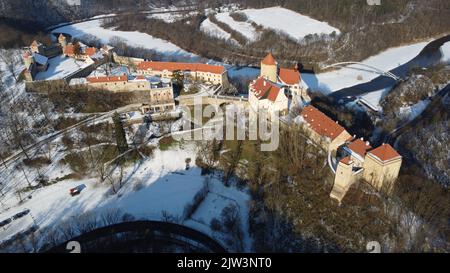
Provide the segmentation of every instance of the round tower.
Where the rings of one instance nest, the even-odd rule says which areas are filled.
[[[275,59],[271,53],[269,53],[261,62],[261,71],[260,76],[265,77],[271,81],[273,82],[277,82],[278,70],[277,63]]]

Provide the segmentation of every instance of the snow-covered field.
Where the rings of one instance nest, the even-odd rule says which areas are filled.
[[[216,15],[217,20],[221,21],[229,26],[234,30],[238,32],[248,39],[250,41],[255,41],[259,36],[258,32],[256,30],[251,24],[250,22],[240,22],[236,21],[230,16],[230,12],[223,12],[225,13],[220,13]]]
[[[218,37],[216,38],[227,40],[231,38],[231,34],[225,31],[221,28],[212,22],[211,23],[210,19],[206,19],[206,20],[202,22],[200,29],[204,32],[208,34],[213,37]],[[237,41],[232,40],[235,42]]]
[[[271,8],[255,9],[247,9],[221,12],[216,14],[216,19],[230,26],[230,27],[240,33],[250,41],[256,41],[261,33],[251,24],[254,23],[266,29],[269,29],[289,35],[292,38],[296,40],[301,40],[311,34],[332,34],[333,32],[338,35],[340,34],[340,30],[331,26],[325,22],[322,22],[281,7],[269,7]],[[202,31],[214,35],[221,34],[220,38],[226,38],[225,34],[217,30],[218,26],[212,25],[209,20],[205,20],[202,24]],[[237,12],[245,14],[249,20],[243,22],[234,20],[229,14],[233,12]]]
[[[261,25],[265,28],[271,29],[285,33],[296,40],[300,40],[310,34],[332,34],[330,33],[340,34],[340,30],[329,25],[328,23],[319,21],[282,7],[269,7],[271,8],[257,9],[250,9],[242,10],[241,12],[245,13],[249,19],[259,25]]]
[[[184,50],[172,43],[152,36],[148,34],[135,31],[119,31],[111,29],[102,28],[102,21],[101,19],[95,20],[62,27],[56,29],[51,32],[56,33],[63,33],[68,34],[75,38],[81,38],[86,35],[92,35],[96,37],[106,44],[115,36],[124,40],[131,46],[154,50],[165,55],[172,56],[179,56],[194,57],[195,55]]]
[[[238,206],[243,226],[247,231],[248,207],[249,196],[245,191],[241,191],[234,187],[225,188],[220,180],[206,177],[201,175],[201,170],[191,163],[191,168],[186,170],[185,158],[196,159],[196,148],[194,144],[190,143],[163,151],[157,149],[152,157],[142,162],[125,169],[124,186],[116,195],[110,194],[110,185],[106,182],[99,184],[98,179],[88,178],[80,180],[65,180],[49,186],[38,189],[31,193],[32,197],[21,204],[17,204],[16,198],[11,197],[3,200],[0,212],[0,221],[26,209],[31,209],[30,215],[21,220],[19,225],[17,220],[0,229],[0,241],[6,240],[15,234],[28,229],[35,224],[41,229],[47,227],[56,226],[86,213],[97,215],[116,209],[132,215],[137,219],[158,220],[162,219],[163,214],[169,215],[176,219],[182,219],[186,205],[190,204],[198,192],[204,187],[205,178],[210,180],[210,193],[192,217],[201,222],[186,220],[185,224],[213,236],[213,232],[209,229],[209,221],[213,218],[220,218],[220,209],[232,202]],[[68,190],[82,184],[87,185],[79,196],[71,197]],[[54,175],[67,172],[58,164],[54,164],[52,172],[46,173]],[[245,249],[250,249],[249,237],[245,231],[246,241]],[[226,237],[216,236],[216,239],[221,240]]]

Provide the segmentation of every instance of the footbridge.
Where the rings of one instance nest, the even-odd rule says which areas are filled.
[[[402,80],[397,76],[391,72],[387,71],[385,71],[376,67],[359,62],[339,62],[341,63],[337,63],[321,67],[322,69],[335,68],[360,69],[360,68],[353,67],[349,67],[349,65],[356,65],[360,66],[369,71],[372,72],[385,76],[389,77],[397,81]]]

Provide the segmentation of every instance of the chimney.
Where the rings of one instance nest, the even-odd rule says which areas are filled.
[[[370,142],[368,141],[366,141],[366,145],[369,146],[370,146]]]
[[[362,137],[361,136],[360,140],[364,141],[364,138]]]

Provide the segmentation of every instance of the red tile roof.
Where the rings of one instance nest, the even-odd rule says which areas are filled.
[[[384,162],[387,161],[398,158],[401,158],[401,156],[391,145],[387,144],[384,144],[379,147],[375,149],[370,151],[369,153]]]
[[[301,79],[300,74],[298,70],[292,69],[280,68],[279,76],[281,80],[285,83],[289,85],[299,84]]]
[[[277,63],[275,59],[271,53],[269,53],[262,61],[263,64],[268,65],[277,65]]]
[[[252,91],[258,99],[268,99],[273,102],[275,102],[279,94],[282,89],[278,86],[270,81],[263,78],[264,77],[259,77],[255,82],[251,84]]]
[[[307,106],[302,110],[301,115],[303,118],[315,132],[324,137],[328,137],[332,140],[338,137],[341,133],[345,131],[345,129],[316,108],[312,106]]]
[[[348,145],[348,148],[363,158],[364,158],[368,150],[372,149],[372,147],[361,139],[356,139]]]
[[[74,48],[73,44],[68,44],[65,48],[64,50],[64,54],[69,56],[74,55]]]
[[[212,65],[196,63],[189,63],[167,62],[150,62],[146,61],[138,64],[137,70],[147,70],[151,69],[153,70],[162,71],[167,70],[172,72],[175,71],[190,71],[207,72],[215,74],[221,74],[225,71],[225,67],[221,66]]]
[[[109,76],[93,77],[88,77],[87,80],[90,83],[98,83],[117,82],[121,82],[128,81],[128,77],[125,75],[121,76],[115,76],[107,77]]]
[[[87,49],[86,47],[84,54],[85,52],[85,55],[91,56],[95,54],[96,52],[96,48],[94,47],[88,47]]]
[[[345,157],[339,161],[342,163],[348,165],[350,165],[351,161],[351,159],[348,155],[347,157]]]

